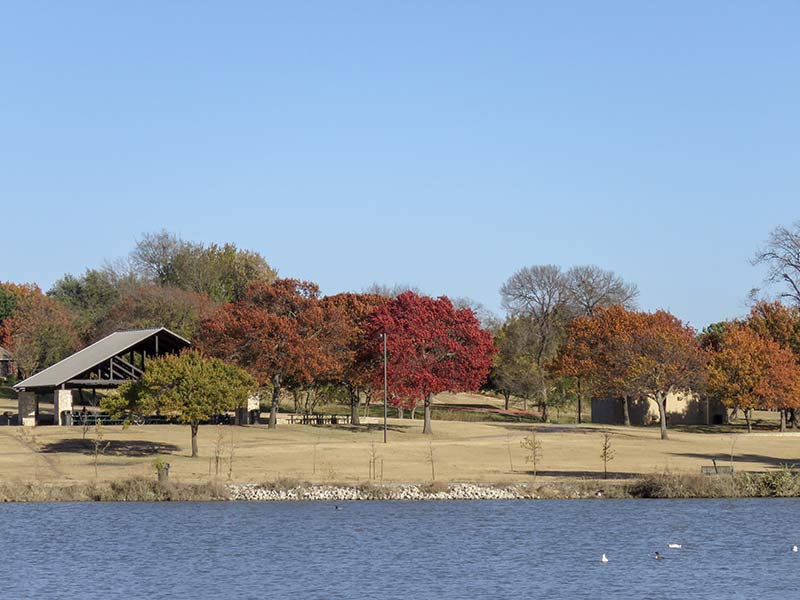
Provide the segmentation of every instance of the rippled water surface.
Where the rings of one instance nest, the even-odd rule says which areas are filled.
[[[800,539],[799,500],[784,500],[616,501],[388,502],[342,503],[342,511],[327,503],[26,504],[0,506],[3,523],[0,546],[4,569],[0,598],[149,598],[321,598],[548,598],[637,599],[654,598],[759,599],[800,597],[800,554],[790,550]],[[658,562],[651,557],[657,549],[668,558]],[[682,550],[668,550],[669,542],[682,543]],[[601,553],[606,553],[611,562],[600,564]]]

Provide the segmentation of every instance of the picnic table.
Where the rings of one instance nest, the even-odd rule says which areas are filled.
[[[321,414],[299,415],[293,415],[288,416],[289,423],[292,424],[328,425],[347,424],[351,423],[351,415],[325,415]]]

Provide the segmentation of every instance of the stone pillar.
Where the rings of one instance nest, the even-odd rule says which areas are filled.
[[[258,418],[260,411],[260,395],[253,395],[248,398],[247,405],[247,419],[249,424],[254,424],[258,423]]]
[[[35,426],[38,412],[38,399],[35,392],[25,391],[18,393],[18,424],[25,426]]]
[[[73,405],[73,390],[56,389],[54,393],[54,425],[65,425],[65,420],[63,414],[64,411],[72,411]]]

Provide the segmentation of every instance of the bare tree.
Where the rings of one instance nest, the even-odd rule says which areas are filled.
[[[418,287],[407,283],[396,283],[391,285],[381,284],[375,282],[362,290],[363,293],[368,294],[372,294],[389,298],[395,298],[401,294],[408,291],[421,295],[422,293]]]
[[[130,263],[135,271],[145,279],[162,284],[173,283],[176,278],[175,270],[178,257],[192,245],[174,234],[164,230],[154,233],[146,233],[138,240],[134,249],[130,254]]]
[[[629,310],[636,309],[636,299],[639,293],[636,285],[625,281],[612,271],[602,269],[594,265],[584,265],[570,268],[566,274],[566,280],[568,300],[574,314],[591,316],[599,308],[605,308],[615,305],[620,305]]]
[[[614,459],[615,455],[615,451],[612,446],[611,441],[611,433],[604,429],[603,434],[603,442],[601,452],[601,457],[603,461],[604,469],[604,479],[607,479],[608,475],[608,463]]]
[[[467,297],[456,297],[450,299],[453,305],[457,309],[467,309],[471,310],[480,323],[483,328],[495,333],[501,327],[502,323],[499,317],[482,303]]]
[[[796,221],[789,227],[779,226],[772,230],[764,248],[758,251],[753,260],[753,264],[765,264],[768,268],[766,282],[771,283],[784,283],[788,289],[780,295],[782,297],[791,299],[794,303],[800,305],[800,221]]]
[[[523,316],[529,319],[535,331],[536,345],[534,356],[536,366],[541,374],[541,394],[540,401],[543,408],[543,420],[546,419],[546,410],[548,401],[549,381],[545,374],[545,365],[554,355],[563,336],[568,313],[569,288],[567,279],[559,267],[554,265],[537,265],[522,268],[509,278],[500,289],[503,307],[513,316]]]

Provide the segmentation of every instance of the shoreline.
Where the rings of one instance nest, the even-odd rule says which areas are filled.
[[[213,480],[199,483],[161,482],[151,478],[136,478],[107,482],[83,482],[64,484],[49,482],[0,482],[0,502],[173,502],[206,501],[241,502],[325,502],[370,501],[553,500],[649,499],[754,498],[800,498],[800,470],[782,469],[776,471],[727,475],[695,475],[675,473],[644,474],[637,478],[600,480],[579,478],[500,484],[469,482],[390,483],[366,482],[358,484],[330,483],[310,483],[284,479],[263,483],[227,483]]]

